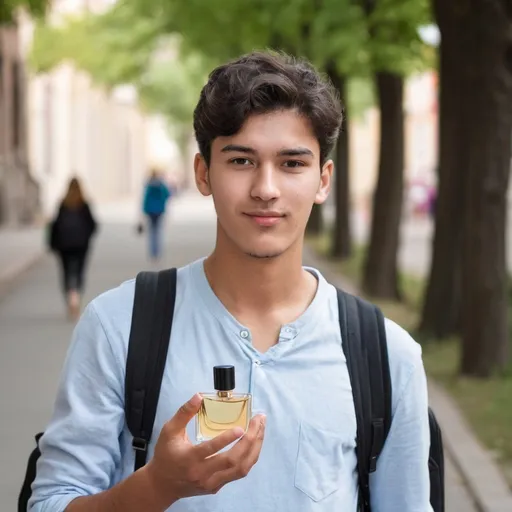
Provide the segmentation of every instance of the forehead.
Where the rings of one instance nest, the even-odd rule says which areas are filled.
[[[219,152],[226,144],[237,144],[250,147],[259,153],[275,153],[287,148],[304,147],[312,151],[314,155],[318,155],[320,150],[318,142],[308,120],[296,112],[288,110],[250,116],[244,124],[239,132],[232,136],[217,137],[212,144],[212,152]]]

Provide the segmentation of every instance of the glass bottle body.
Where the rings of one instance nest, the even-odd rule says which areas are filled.
[[[251,395],[235,393],[228,391],[219,391],[215,393],[202,393],[203,401],[200,409],[196,417],[196,439],[200,442],[212,439],[224,432],[235,427],[239,427],[246,431],[251,417]]]

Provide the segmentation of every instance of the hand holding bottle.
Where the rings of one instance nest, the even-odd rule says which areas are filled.
[[[203,398],[199,395],[195,395],[181,407],[172,419],[165,424],[156,445],[154,457],[145,468],[156,492],[160,494],[169,506],[180,498],[216,493],[226,484],[246,476],[258,460],[263,441],[265,428],[265,415],[258,415],[251,419],[247,432],[237,427],[222,433],[213,439],[194,446],[186,434],[186,426],[198,412]],[[241,439],[227,451],[217,453],[238,439]]]

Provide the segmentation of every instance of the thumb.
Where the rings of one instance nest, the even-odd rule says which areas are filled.
[[[175,434],[185,429],[187,425],[194,417],[199,411],[202,403],[202,398],[200,394],[195,394],[190,400],[182,405],[171,419],[169,422],[169,429]]]

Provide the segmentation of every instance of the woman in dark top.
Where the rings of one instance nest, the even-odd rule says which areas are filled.
[[[51,248],[60,257],[62,272],[62,286],[68,307],[68,314],[72,319],[76,319],[80,312],[80,303],[84,285],[84,271],[91,239],[97,228],[97,224],[83,195],[80,184],[77,178],[73,178],[70,182],[66,195],[61,203],[58,214],[52,224],[51,235]]]

